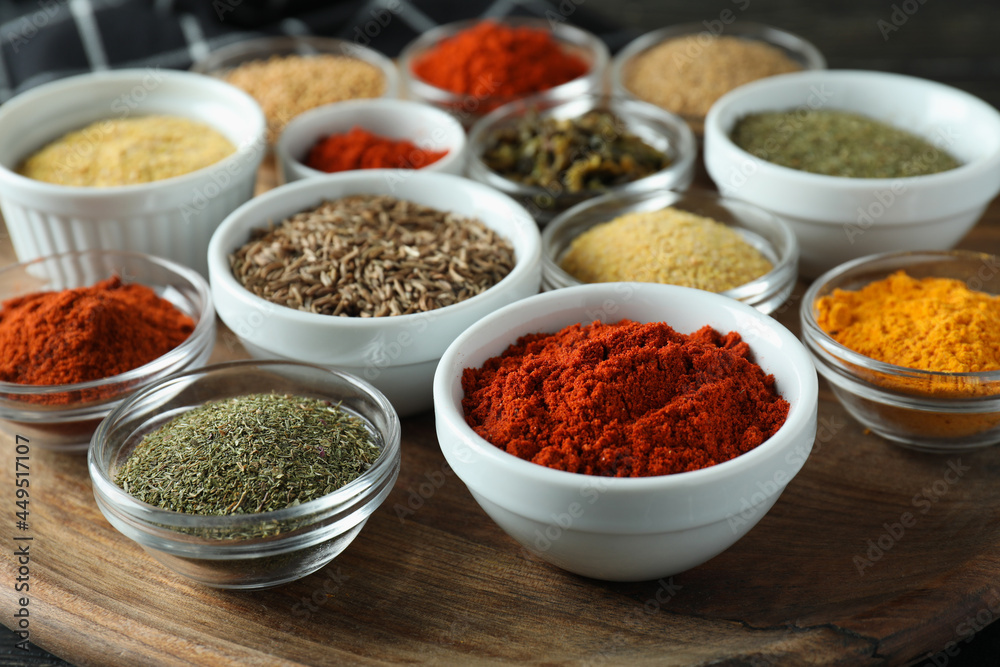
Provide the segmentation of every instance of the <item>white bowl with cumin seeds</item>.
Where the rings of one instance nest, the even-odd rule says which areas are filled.
[[[275,146],[280,178],[285,182],[325,175],[326,172],[307,166],[305,162],[312,146],[329,136],[346,133],[356,126],[375,134],[395,140],[406,140],[427,151],[448,151],[439,160],[420,168],[421,171],[449,173],[460,175],[464,172],[466,152],[466,132],[453,116],[437,108],[416,101],[385,98],[381,99],[350,100],[322,106],[300,114],[286,125]]]
[[[797,279],[798,246],[794,235],[787,224],[759,207],[705,190],[694,189],[683,192],[642,192],[610,193],[575,206],[553,220],[543,231],[543,289],[550,290],[584,284],[561,267],[562,259],[576,238],[594,227],[630,213],[656,211],[668,207],[709,218],[727,226],[771,263],[771,270],[752,280],[719,293],[754,307],[766,315],[780,307],[791,294]],[[712,256],[686,258],[686,266],[710,268]],[[699,270],[690,277],[701,280],[712,274]],[[721,264],[725,256],[721,254],[716,260]],[[724,270],[733,268],[727,265]]]
[[[258,167],[264,155],[265,119],[258,104],[242,91],[224,82],[191,73],[147,68],[96,72],[66,78],[30,89],[0,106],[0,206],[19,261],[77,250],[102,249],[131,250],[167,258],[207,274],[205,254],[212,233],[225,216],[252,196]],[[236,152],[208,167],[164,180],[114,187],[88,187],[56,185],[28,178],[15,172],[20,163],[48,143],[97,121],[154,114],[177,116],[208,124],[236,145]]]
[[[253,38],[232,43],[213,51],[192,65],[191,71],[223,79],[245,66],[254,67],[254,71],[243,70],[237,73],[239,80],[236,84],[252,95],[262,105],[268,124],[268,141],[273,144],[287,123],[300,113],[318,106],[358,98],[397,97],[399,75],[393,61],[379,52],[351,41],[328,37],[301,35],[286,35]],[[317,72],[332,63],[304,60],[315,56],[343,57],[375,67],[381,76],[381,92],[375,91],[364,71],[355,62],[350,70],[339,72],[326,71],[324,76],[310,80]],[[270,59],[290,59],[282,62],[270,63]]]
[[[429,409],[432,405],[431,386],[436,363],[450,342],[470,325],[500,307],[539,292],[541,277],[541,239],[537,226],[525,209],[507,196],[484,185],[454,175],[410,170],[365,170],[320,176],[283,185],[250,201],[227,217],[210,242],[208,255],[210,282],[218,314],[251,355],[258,358],[284,358],[340,368],[370,382],[387,396],[401,417]],[[427,312],[384,317],[342,317],[303,311],[268,301],[245,288],[233,274],[229,256],[249,241],[252,232],[328,201],[355,194],[387,195],[480,221],[512,243],[516,265],[508,275],[487,290],[468,299]]]
[[[991,200],[1000,192],[1000,111],[967,92],[932,81],[903,75],[870,71],[830,70],[787,74],[747,84],[725,95],[712,108],[706,120],[704,156],[707,171],[722,194],[747,201],[777,215],[791,226],[800,245],[800,274],[812,278],[847,261],[866,255],[899,250],[944,250],[953,247],[980,218]],[[848,178],[806,172],[765,161],[738,147],[729,136],[735,125],[744,116],[763,111],[794,111],[800,109],[830,109],[857,113],[907,131],[950,153],[962,164],[956,168],[928,175],[897,178]]]
[[[737,20],[731,10],[725,10],[717,20],[674,25],[651,31],[635,39],[618,52],[610,65],[611,92],[615,95],[640,99],[656,104],[682,117],[699,138],[703,135],[705,118],[710,107],[721,95],[736,86],[772,73],[781,60],[774,55],[783,56],[803,70],[821,70],[826,68],[825,58],[815,46],[798,35],[768,25]],[[668,42],[682,39],[691,40],[674,44],[683,48],[669,54],[659,66],[646,68],[645,74],[634,70],[644,57],[656,48],[669,48]],[[709,47],[714,37],[742,39],[743,53],[718,52]],[[643,82],[644,89],[637,89],[640,77],[648,80]],[[702,72],[698,72],[698,66],[703,64]],[[737,67],[727,71],[724,66]]]

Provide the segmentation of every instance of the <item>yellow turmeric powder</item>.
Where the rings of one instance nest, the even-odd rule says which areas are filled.
[[[969,289],[962,281],[937,277],[916,279],[900,270],[857,291],[835,290],[831,295],[819,298],[814,305],[818,325],[839,343],[865,356],[891,364],[921,370],[959,373],[1000,370],[1000,297]]]

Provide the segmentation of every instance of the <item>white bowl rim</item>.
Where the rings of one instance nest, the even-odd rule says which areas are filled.
[[[843,263],[825,272],[813,281],[804,294],[800,307],[800,316],[804,337],[813,340],[822,347],[835,349],[842,358],[834,358],[839,369],[844,370],[842,361],[889,376],[914,378],[924,380],[937,378],[950,380],[961,379],[975,380],[979,382],[1000,382],[1000,371],[953,372],[921,370],[880,361],[859,353],[838,342],[819,326],[812,312],[818,293],[832,281],[857,268],[890,259],[911,257],[915,259],[926,257],[969,259],[990,259],[995,263],[1000,262],[1000,258],[989,253],[962,249],[946,250],[916,250],[890,251],[863,256]],[[959,399],[948,399],[946,402],[996,400],[997,395]],[[855,372],[849,374],[857,381]],[[925,397],[936,401],[941,398]]]
[[[389,111],[396,110],[401,113],[409,111],[418,111],[435,117],[435,121],[447,127],[446,131],[457,140],[444,157],[432,164],[442,166],[445,161],[454,161],[463,159],[467,142],[466,133],[456,118],[438,107],[417,100],[382,97],[377,98],[351,99],[319,106],[297,115],[285,125],[274,147],[277,156],[293,164],[304,173],[317,177],[339,172],[326,172],[309,167],[303,162],[292,155],[288,148],[288,143],[301,125],[305,125],[325,116],[338,114],[342,111],[363,110],[367,108]],[[329,135],[329,130],[317,134],[317,139]]]
[[[207,330],[215,327],[216,314],[208,281],[195,270],[169,259],[137,251],[110,249],[86,249],[38,257],[27,261],[0,267],[0,276],[5,272],[54,261],[91,255],[116,256],[157,265],[179,275],[193,285],[204,302],[204,307],[193,331],[181,344],[146,364],[120,374],[86,382],[56,385],[34,385],[4,382],[0,381],[0,393],[15,395],[44,395],[96,389],[111,384],[123,383],[142,378],[148,374],[166,368],[187,357],[194,344],[201,340]],[[78,408],[79,403],[66,407]],[[134,283],[149,286],[144,283]]]
[[[981,99],[960,89],[939,82],[908,75],[870,70],[827,69],[823,70],[807,70],[771,76],[739,86],[723,95],[713,104],[705,118],[705,142],[716,141],[727,150],[755,163],[758,170],[773,177],[796,180],[799,185],[848,190],[865,189],[897,183],[911,187],[935,185],[944,187],[967,178],[971,174],[996,168],[1000,163],[1000,151],[959,165],[955,168],[931,174],[890,178],[855,178],[813,173],[776,164],[755,156],[733,143],[729,136],[729,130],[721,127],[720,116],[728,110],[727,106],[738,102],[746,96],[761,94],[788,87],[799,87],[811,84],[821,84],[825,81],[857,81],[864,84],[890,80],[929,90],[936,90],[963,100],[969,106],[979,108],[987,117],[991,116],[1000,135],[1000,112]]]
[[[702,469],[665,475],[637,477],[607,477],[559,470],[525,460],[507,452],[478,435],[465,421],[463,411],[450,400],[451,385],[454,375],[444,373],[458,366],[457,359],[470,338],[504,320],[524,307],[524,300],[503,307],[485,317],[459,335],[442,355],[434,381],[435,417],[446,421],[461,437],[462,445],[470,448],[492,465],[505,467],[532,482],[554,486],[563,490],[574,490],[587,483],[605,484],[608,491],[622,493],[636,493],[667,488],[682,488],[718,482],[742,473],[743,469],[760,459],[772,455],[772,450],[787,447],[787,439],[807,427],[818,402],[818,382],[812,360],[802,343],[783,325],[749,306],[725,296],[685,287],[652,283],[597,283],[562,288],[527,297],[532,303],[541,305],[552,301],[553,311],[560,302],[572,300],[576,293],[586,291],[614,293],[616,286],[627,285],[636,291],[661,292],[660,299],[669,303],[671,293],[696,293],[702,302],[713,301],[712,308],[719,307],[740,312],[763,325],[779,337],[788,359],[788,367],[792,369],[799,382],[800,399],[790,405],[788,417],[776,433],[757,447],[732,459]]]
[[[253,115],[255,123],[254,137],[249,141],[235,146],[235,151],[221,160],[191,172],[150,182],[107,187],[59,185],[25,177],[0,162],[0,182],[6,181],[27,192],[48,197],[98,199],[124,195],[141,195],[172,186],[194,185],[205,178],[206,174],[214,170],[231,170],[235,165],[245,162],[258,152],[262,154],[266,151],[266,122],[259,104],[250,96],[238,88],[220,80],[187,71],[156,69],[156,75],[212,89],[217,96],[227,95],[245,106],[244,112]],[[95,82],[136,81],[151,75],[149,69],[130,68],[89,72],[48,82],[27,90],[0,106],[0,128],[6,115],[19,111],[21,107],[37,104],[38,99],[53,95],[66,94],[64,89],[75,89]],[[205,121],[199,121],[218,132],[218,128]],[[54,136],[49,142],[59,139]]]
[[[209,243],[208,252],[209,269],[219,288],[239,298],[251,300],[261,311],[279,307],[281,316],[295,323],[318,325],[326,324],[359,329],[380,329],[387,321],[401,326],[430,317],[454,313],[473,307],[494,294],[493,290],[519,279],[522,274],[532,271],[534,266],[540,266],[542,248],[540,231],[528,212],[510,197],[487,186],[453,174],[415,170],[367,169],[327,174],[286,184],[253,198],[236,209],[218,226]],[[443,179],[452,181],[454,186],[474,189],[482,196],[503,201],[521,222],[516,226],[525,229],[524,240],[530,252],[527,256],[515,256],[514,268],[500,281],[485,291],[462,301],[429,311],[387,317],[343,317],[303,311],[271,302],[247,290],[234,276],[228,262],[230,250],[221,248],[221,239],[238,220],[260,205],[279,200],[294,200],[300,191],[316,190],[320,200],[331,200],[348,194],[322,197],[322,188],[332,183],[341,183],[354,187],[352,181],[364,182],[384,179],[392,174],[404,179]],[[355,194],[383,194],[364,187],[355,187]],[[248,226],[247,231],[265,226],[268,221],[257,221],[255,226]],[[288,216],[306,209],[297,209],[284,215]],[[500,234],[510,240],[514,234]]]

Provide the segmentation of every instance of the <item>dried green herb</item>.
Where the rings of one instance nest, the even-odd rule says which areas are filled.
[[[363,420],[324,400],[279,394],[255,394],[208,403],[178,416],[143,438],[117,473],[114,481],[133,497],[163,509],[202,515],[227,515],[266,512],[302,504],[335,491],[363,474],[381,454]]]
[[[599,191],[646,177],[669,166],[671,160],[667,155],[626,130],[623,121],[610,112],[594,110],[575,118],[562,119],[530,113],[515,125],[498,128],[488,138],[482,160],[489,168],[504,177],[528,185],[568,192]]]
[[[825,109],[815,110],[798,109],[790,111],[755,113],[738,120],[731,134],[732,141],[741,148],[760,158],[780,165],[813,173],[850,178],[896,178],[931,174],[959,167],[960,163],[954,157],[914,134],[856,113]]]

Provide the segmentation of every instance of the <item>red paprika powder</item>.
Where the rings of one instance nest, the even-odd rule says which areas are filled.
[[[194,321],[148,287],[137,284],[125,284],[116,276],[87,287],[57,291],[38,292],[5,301],[0,306],[0,381],[34,385],[54,385],[80,383],[110,377],[139,367],[163,355],[186,340],[196,327]]]
[[[331,135],[317,142],[310,150],[305,161],[306,166],[326,173],[360,169],[387,168],[399,168],[418,169],[433,163],[447,155],[448,151],[434,151],[424,150],[408,140],[395,140],[372,133],[360,127],[354,127],[348,133]]]
[[[412,63],[413,73],[420,79],[434,86],[456,93],[483,99],[491,97],[518,97],[546,90],[582,76],[589,70],[589,65],[580,57],[566,51],[548,30],[526,27],[514,27],[486,19],[438,43]]]
[[[735,331],[724,335],[708,326],[685,336],[663,323],[642,324],[624,320],[613,324],[571,325],[554,334],[539,333],[522,337],[498,357],[490,358],[480,369],[466,368],[463,373],[463,407],[467,423],[485,439],[517,457],[559,470],[602,476],[633,477],[671,474],[705,468],[731,459],[760,445],[778,430],[788,416],[789,404],[776,393],[774,378],[751,361],[750,347]]]

